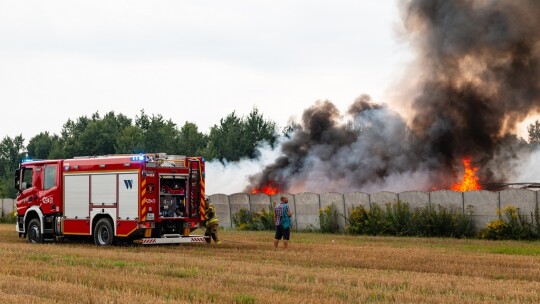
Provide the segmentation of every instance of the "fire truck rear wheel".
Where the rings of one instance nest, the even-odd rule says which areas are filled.
[[[30,221],[28,226],[27,233],[28,241],[31,243],[43,243],[43,236],[40,230],[40,223],[39,219],[35,218]]]
[[[114,231],[110,220],[105,218],[101,218],[103,219],[98,220],[94,229],[94,241],[96,245],[101,246],[108,246],[112,245],[114,237]]]

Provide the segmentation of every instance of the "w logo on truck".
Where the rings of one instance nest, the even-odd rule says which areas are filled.
[[[133,185],[133,180],[124,180],[124,182],[127,190],[128,189],[132,189]]]

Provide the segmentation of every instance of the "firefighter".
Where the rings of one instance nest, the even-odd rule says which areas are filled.
[[[206,229],[205,234],[207,243],[211,243],[212,238],[216,244],[221,244],[221,242],[218,238],[218,232],[219,220],[214,205],[210,203],[210,198],[206,197],[207,206],[205,210],[206,219],[205,224]]]

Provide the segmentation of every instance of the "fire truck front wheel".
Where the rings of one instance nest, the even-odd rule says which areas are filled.
[[[40,223],[39,219],[35,218],[30,221],[28,226],[27,233],[28,241],[31,243],[43,243],[43,236],[40,230]]]
[[[94,241],[97,246],[107,246],[112,245],[114,237],[114,231],[110,220],[106,218],[101,218],[103,219],[99,219],[95,226],[93,236],[94,234]]]

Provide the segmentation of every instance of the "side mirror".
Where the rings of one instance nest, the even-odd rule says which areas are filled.
[[[20,184],[20,169],[16,169],[14,179],[14,185],[15,189],[18,189],[16,190],[21,191]]]

